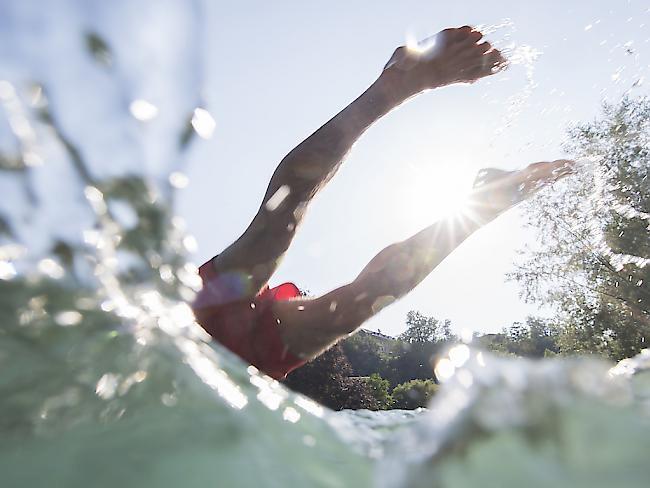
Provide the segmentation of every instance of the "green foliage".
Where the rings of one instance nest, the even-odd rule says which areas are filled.
[[[288,387],[309,397],[332,409],[337,410],[349,408],[354,409],[365,408],[373,410],[378,409],[377,402],[370,387],[366,385],[366,381],[359,381],[355,378],[351,378],[352,374],[352,368],[340,345],[336,345],[321,355],[305,365],[289,374],[284,382]]]
[[[374,397],[377,403],[377,409],[383,410],[391,408],[393,403],[393,399],[389,392],[389,388],[390,384],[388,380],[383,379],[379,374],[373,373],[366,381],[367,386],[370,388],[372,396]]]
[[[392,408],[393,402],[390,389],[414,379],[430,382],[433,374],[431,360],[441,348],[454,339],[450,331],[451,325],[449,320],[442,322],[432,317],[427,317],[413,310],[407,316],[407,331],[396,339],[377,333],[361,330],[311,362],[288,375],[285,384],[333,409],[354,408],[365,408],[373,410]],[[416,398],[420,398],[417,393],[412,393]],[[429,396],[423,393],[426,402]],[[411,404],[404,400],[403,405]],[[404,406],[398,408],[417,408]]]
[[[420,407],[426,407],[431,399],[438,389],[438,385],[431,380],[424,380],[416,379],[400,384],[392,390],[392,395],[394,402],[392,407],[400,409],[414,409]]]
[[[394,352],[390,362],[390,368],[385,373],[384,377],[390,380],[391,384],[394,386],[412,379],[430,379],[432,375],[431,359],[446,345],[456,339],[451,333],[451,324],[449,320],[441,321],[433,317],[426,316],[416,311],[409,311],[406,320],[407,330],[399,336],[401,342]]]
[[[451,324],[449,320],[442,322],[432,317],[428,317],[417,311],[409,311],[407,315],[407,330],[400,335],[399,339],[410,344],[419,343],[431,343],[441,341],[447,341],[452,339],[451,329],[450,328]]]
[[[633,355],[647,345],[646,340],[650,335],[650,295],[648,284],[650,279],[648,225],[650,221],[650,124],[650,100],[625,98],[619,105],[605,105],[601,118],[595,121],[577,126],[570,131],[567,149],[576,159],[588,157],[591,162],[550,191],[543,192],[527,206],[529,224],[539,230],[538,248],[526,250],[524,258],[510,278],[519,281],[526,300],[554,306],[556,313],[554,318],[557,328],[556,343],[561,353],[597,353],[616,360]]]
[[[342,341],[341,345],[352,366],[354,375],[359,376],[369,376],[374,373],[378,373],[384,376],[389,369],[390,352],[395,346],[395,341],[382,340],[361,329],[360,331]]]
[[[499,355],[514,356],[520,356],[532,358],[541,358],[549,354],[557,354],[559,350],[558,340],[560,333],[558,327],[552,322],[533,317],[528,317],[525,324],[515,323],[498,334],[488,334],[477,338],[478,345]]]

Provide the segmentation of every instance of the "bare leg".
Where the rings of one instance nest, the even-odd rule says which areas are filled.
[[[315,195],[333,176],[353,144],[372,123],[408,98],[428,89],[460,82],[472,82],[493,73],[506,62],[487,42],[479,43],[483,35],[467,26],[457,29],[447,29],[438,35],[438,43],[435,48],[412,51],[402,47],[397,50],[376,82],[356,100],[288,154],[275,171],[258,212],[244,234],[212,261],[217,273],[239,273],[245,281],[250,294],[255,294],[270,278],[290,244],[301,221],[307,205]]]
[[[314,357],[342,338],[355,331],[365,321],[387,305],[402,297],[419,284],[448,255],[476,230],[539,189],[545,184],[557,180],[571,172],[571,161],[559,160],[548,163],[536,163],[518,172],[502,172],[500,177],[476,187],[469,201],[468,209],[458,216],[437,222],[408,239],[388,246],[373,258],[353,282],[316,299],[276,303],[276,316],[281,320],[281,332],[286,344],[291,351],[304,357]]]

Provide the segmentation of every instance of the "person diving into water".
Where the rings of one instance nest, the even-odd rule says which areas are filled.
[[[244,233],[221,253],[201,266],[199,270],[204,285],[192,305],[197,321],[212,337],[269,376],[280,379],[360,328],[362,324],[384,307],[407,294],[472,233],[544,186],[572,172],[573,162],[568,160],[534,163],[518,171],[504,171],[491,168],[480,170],[464,211],[453,217],[438,221],[406,240],[391,244],[373,258],[353,281],[317,298],[303,297],[295,284],[287,283],[271,289],[267,284],[293,240],[310,201],[334,175],[353,144],[370,125],[406,100],[427,90],[457,83],[471,83],[504,69],[508,63],[501,53],[484,40],[481,32],[466,26],[445,30],[414,48],[399,46],[376,81],[354,101],[290,152],[280,163],[272,177],[259,210]]]

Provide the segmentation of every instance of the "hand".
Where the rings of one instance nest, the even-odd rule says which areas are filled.
[[[489,42],[481,42],[482,34],[468,26],[446,29],[431,38],[422,41],[415,46],[399,47],[386,65],[381,76],[405,97],[411,96],[427,89],[439,87],[455,83],[473,83],[479,79],[505,69],[507,62],[500,52],[492,47]]]

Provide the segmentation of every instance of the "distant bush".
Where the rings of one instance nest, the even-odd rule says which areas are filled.
[[[426,407],[433,396],[438,390],[438,386],[431,380],[426,380],[416,379],[401,384],[395,387],[392,392],[393,404],[392,408],[401,409],[415,409],[419,407]]]
[[[372,396],[374,397],[377,403],[375,408],[382,410],[390,409],[393,404],[393,399],[389,392],[389,388],[390,384],[388,380],[383,379],[379,374],[373,373],[370,377],[366,379],[366,385],[371,391]]]
[[[284,384],[293,390],[303,394],[334,410],[349,409],[365,409],[376,410],[380,408],[377,403],[372,390],[365,379],[351,377],[352,368],[340,345],[336,345],[324,353],[300,368],[290,373],[284,381]]]

